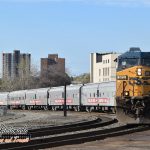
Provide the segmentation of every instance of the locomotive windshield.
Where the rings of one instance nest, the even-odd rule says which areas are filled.
[[[140,61],[140,59],[138,58],[121,58],[120,60],[119,58],[118,66],[118,70],[120,70],[134,66],[139,65]]]
[[[135,66],[141,65],[144,66],[150,66],[150,52],[140,52],[142,51],[138,48],[130,48],[130,50],[123,54],[118,57],[118,67],[117,69],[118,71],[128,68]]]

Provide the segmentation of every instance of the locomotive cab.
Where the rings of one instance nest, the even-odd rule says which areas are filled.
[[[129,48],[131,49],[127,52],[123,54],[118,57],[118,63],[116,81],[116,92],[117,112],[117,117],[119,121],[127,123],[150,123],[150,52],[143,52],[138,48]]]

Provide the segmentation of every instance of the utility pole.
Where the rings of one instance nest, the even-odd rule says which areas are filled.
[[[67,115],[66,100],[66,84],[65,82],[64,91],[64,117],[68,116]]]

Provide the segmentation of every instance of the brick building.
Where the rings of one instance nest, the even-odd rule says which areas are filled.
[[[41,75],[45,74],[48,70],[49,71],[61,73],[65,73],[65,59],[63,58],[58,58],[58,54],[50,54],[49,53],[48,58],[41,58]]]

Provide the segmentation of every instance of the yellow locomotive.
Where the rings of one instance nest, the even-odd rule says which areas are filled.
[[[119,56],[117,62],[118,62],[117,73],[116,89],[116,93],[117,113],[117,117],[119,121],[127,123],[150,123],[150,52],[143,52],[138,48],[129,48],[131,49],[127,52]]]

